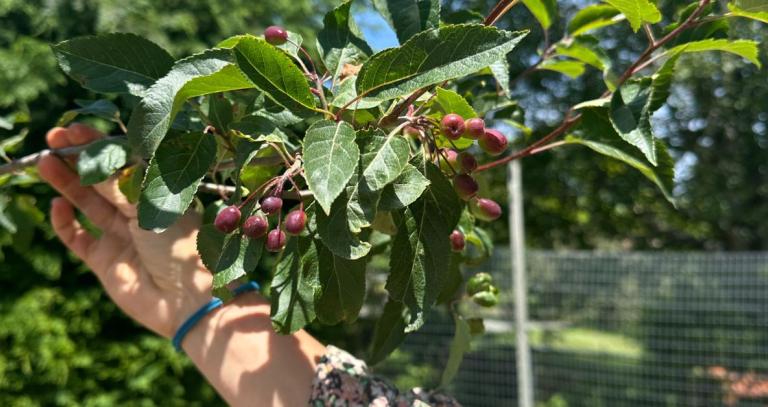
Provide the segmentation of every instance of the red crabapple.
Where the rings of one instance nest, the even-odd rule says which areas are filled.
[[[238,227],[241,216],[241,213],[238,207],[233,205],[225,208],[218,213],[214,221],[215,228],[224,233],[230,233]]]
[[[484,135],[485,131],[485,121],[481,118],[472,118],[465,121],[466,132],[469,137],[473,139],[480,139]]]
[[[464,121],[462,117],[456,114],[451,113],[444,116],[441,122],[441,128],[442,132],[448,139],[452,140],[456,140],[463,135],[465,130],[465,126]]]
[[[502,212],[500,205],[491,199],[481,198],[475,198],[470,201],[470,212],[477,218],[484,221],[493,221],[497,219],[501,216]]]
[[[287,42],[288,38],[288,34],[286,30],[279,26],[268,26],[264,32],[265,40],[269,43],[273,45],[281,45]]]
[[[283,202],[281,198],[273,196],[268,196],[262,200],[261,204],[261,208],[264,213],[268,215],[271,215],[278,212],[282,207]]]
[[[479,189],[477,182],[470,176],[466,174],[458,174],[454,179],[454,188],[460,198],[467,201],[476,195]]]
[[[243,231],[244,235],[250,238],[261,238],[267,233],[269,226],[267,219],[264,216],[255,215],[247,218],[243,225]]]
[[[298,235],[304,230],[307,218],[306,213],[301,209],[297,209],[289,212],[285,219],[285,229],[288,234],[293,235]]]
[[[445,172],[447,172],[458,171],[458,163],[457,159],[459,154],[454,150],[450,149],[442,149],[438,154],[438,159],[440,168]]]
[[[487,153],[493,156],[498,155],[505,151],[508,145],[508,140],[503,134],[496,130],[492,129],[487,129],[483,135],[479,140],[479,144],[482,149]]]
[[[460,252],[464,250],[465,244],[465,238],[463,233],[458,230],[454,230],[450,235],[450,239],[452,251],[456,252]]]
[[[467,152],[463,152],[458,155],[457,160],[459,164],[461,171],[466,173],[470,173],[474,171],[478,167],[478,163],[475,157],[471,153]]]
[[[269,232],[267,236],[266,247],[268,251],[273,252],[278,252],[282,250],[285,246],[286,242],[286,235],[282,230],[278,229],[274,229]]]

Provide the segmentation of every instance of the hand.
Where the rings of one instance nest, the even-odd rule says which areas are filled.
[[[51,154],[38,162],[39,174],[64,197],[53,199],[51,207],[51,221],[55,232],[64,244],[91,268],[113,301],[127,314],[141,324],[165,337],[171,337],[182,322],[211,297],[212,276],[204,267],[197,253],[196,240],[200,220],[199,215],[191,211],[163,233],[158,234],[140,229],[137,223],[135,206],[129,203],[119,189],[115,178],[90,187],[80,185],[80,180],[69,163]],[[80,124],[74,124],[66,128],[53,128],[46,136],[48,145],[53,149],[89,143],[103,136],[95,130]],[[75,219],[73,205],[103,232],[99,238],[94,237]]]

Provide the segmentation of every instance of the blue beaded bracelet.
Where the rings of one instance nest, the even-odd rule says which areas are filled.
[[[195,325],[208,314],[217,308],[221,307],[223,305],[223,301],[219,298],[213,297],[209,302],[201,307],[186,320],[178,329],[172,340],[172,344],[177,351],[181,351],[181,344],[184,338]]]
[[[233,297],[234,296],[238,296],[242,294],[247,292],[256,291],[260,290],[260,287],[258,283],[254,281],[250,281],[248,282],[243,284],[239,286],[232,290]]]

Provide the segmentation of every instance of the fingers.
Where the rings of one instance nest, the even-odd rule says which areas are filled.
[[[94,129],[78,123],[74,123],[67,128],[57,127],[52,129],[47,133],[46,138],[48,145],[52,148],[62,148],[89,143],[102,137],[101,133]],[[136,207],[128,201],[119,189],[116,179],[111,178],[105,182],[94,185],[93,188],[110,203],[116,207],[126,218],[136,218]]]
[[[46,136],[46,140],[50,148],[62,148],[89,143],[102,137],[102,134],[98,131],[85,125],[79,123],[75,123],[66,128],[58,127],[51,129]]]
[[[45,156],[38,163],[39,174],[44,179],[79,209],[98,227],[106,233],[111,233],[124,238],[128,238],[128,233],[125,227],[127,221],[114,206],[92,188],[81,186],[78,176],[62,161],[54,156]]]
[[[58,198],[52,199],[51,206],[51,223],[56,234],[66,247],[86,263],[90,263],[89,258],[90,249],[96,241],[80,224],[75,218],[72,205],[63,198]]]
[[[137,217],[136,209],[136,205],[130,203],[124,194],[120,191],[116,177],[110,177],[108,180],[98,184],[93,185],[93,187],[98,193],[119,210],[122,215],[129,219],[133,219]]]

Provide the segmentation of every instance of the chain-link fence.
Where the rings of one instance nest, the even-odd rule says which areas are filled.
[[[768,253],[622,253],[533,251],[527,253],[529,325],[529,339],[533,355],[534,395],[538,406],[768,406]],[[509,252],[499,248],[495,257],[481,269],[493,273],[504,296],[501,306],[490,312],[472,308],[467,313],[481,313],[486,319],[487,333],[473,342],[473,350],[464,360],[460,372],[448,390],[467,406],[517,406],[514,330]],[[434,385],[438,382],[453,332],[453,324],[448,316],[438,312],[433,315],[423,330],[409,337],[404,347],[377,369],[404,387]],[[469,274],[480,270],[465,270]]]

